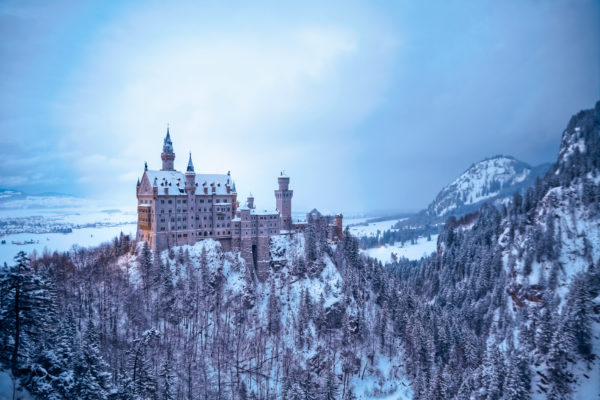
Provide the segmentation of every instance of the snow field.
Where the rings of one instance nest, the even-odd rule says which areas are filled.
[[[392,261],[392,255],[395,254],[397,258],[406,258],[410,260],[418,260],[429,255],[437,250],[437,239],[438,235],[431,235],[431,241],[428,241],[426,237],[421,237],[417,240],[416,244],[412,245],[408,242],[402,243],[398,242],[393,245],[386,245],[379,247],[368,249],[361,249],[361,253],[378,260],[385,264]]]

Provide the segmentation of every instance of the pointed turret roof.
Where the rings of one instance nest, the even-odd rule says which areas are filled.
[[[233,181],[232,186],[232,192],[237,193],[236,188],[235,181]]]
[[[310,211],[309,214],[315,216],[321,217],[322,215],[316,208],[312,208],[314,209]]]
[[[194,172],[194,168],[191,156],[191,152],[190,151],[189,158],[189,159],[186,172]]]
[[[168,152],[173,152],[173,148],[172,143],[170,136],[169,126],[168,125],[167,130],[166,137],[165,137],[163,145],[163,151]]]

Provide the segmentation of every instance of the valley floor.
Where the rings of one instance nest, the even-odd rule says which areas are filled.
[[[437,239],[438,235],[432,235],[430,240],[423,237],[419,238],[415,244],[397,242],[393,245],[388,245],[362,250],[361,253],[381,261],[383,264],[391,262],[394,256],[398,258],[406,258],[410,260],[418,260],[431,254],[436,251],[437,245]]]

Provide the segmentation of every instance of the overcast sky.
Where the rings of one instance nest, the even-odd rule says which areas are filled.
[[[562,130],[572,114],[600,100],[600,1],[527,1],[301,2],[242,2],[79,2],[18,1],[0,2],[0,188],[14,188],[33,193],[52,191],[101,198],[108,202],[135,205],[135,183],[147,161],[151,169],[159,169],[161,148],[166,126],[170,124],[178,169],[184,169],[191,150],[197,173],[232,173],[242,198],[252,191],[258,205],[273,208],[276,177],[283,168],[291,177],[295,209],[319,208],[325,211],[416,210],[425,207],[438,191],[475,161],[497,154],[512,155],[533,165],[555,160]]]

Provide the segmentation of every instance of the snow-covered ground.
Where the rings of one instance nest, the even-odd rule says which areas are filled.
[[[378,356],[375,362],[375,368],[371,367],[368,370],[369,374],[362,379],[355,375],[350,384],[353,390],[357,400],[409,400],[413,397],[409,382],[403,375],[401,371],[402,369],[400,365],[394,365],[394,361],[382,356]]]
[[[0,370],[0,400],[11,400],[15,399],[24,400],[33,400],[34,398],[28,391],[24,389],[18,384],[14,383],[10,370]],[[13,391],[15,392],[13,397]]]
[[[13,261],[13,257],[20,251],[24,251],[28,254],[35,250],[39,255],[46,249],[49,251],[67,251],[74,245],[81,247],[88,247],[97,245],[111,240],[122,232],[128,234],[135,236],[136,228],[136,224],[121,224],[123,225],[108,226],[93,228],[74,229],[71,233],[50,233],[40,234],[24,233],[4,236],[0,239],[7,242],[4,244],[0,244],[0,265],[5,262],[10,265]],[[26,244],[20,245],[14,244],[11,242],[20,243],[32,240],[36,243],[32,244]]]
[[[43,253],[45,249],[49,251],[68,251],[74,244],[83,247],[95,246],[104,242],[110,241],[121,233],[135,235],[137,217],[135,208],[129,207],[107,207],[85,203],[87,207],[75,207],[69,204],[55,208],[48,207],[42,208],[18,208],[12,209],[0,207],[0,240],[5,242],[0,245],[0,266],[5,262],[9,264],[13,262],[13,258],[19,251]]]
[[[367,223],[366,220],[368,219],[360,219],[358,220],[354,220],[351,222],[361,225],[356,225],[350,226],[350,231],[353,236],[358,237],[365,237],[363,236],[374,237],[378,235],[378,234],[388,230],[392,230],[392,226],[401,221],[406,219],[397,219],[389,220],[378,222]]]
[[[362,253],[378,260],[385,264],[391,262],[393,253],[399,258],[403,257],[412,260],[417,260],[436,251],[437,247],[437,235],[431,235],[431,241],[429,241],[424,237],[419,238],[415,244],[410,244],[410,242],[403,243],[398,242],[391,246],[386,245],[379,247],[363,250],[361,250]]]
[[[4,209],[0,208],[0,233],[7,231],[6,224],[11,221],[15,221],[24,225],[31,225],[32,232],[35,232],[36,225],[39,229],[54,225],[59,225],[70,226],[74,228],[79,226],[102,225],[115,225],[136,222],[137,219],[136,210],[131,208],[67,208],[45,209]]]
[[[343,219],[343,223],[344,229],[346,226],[350,226],[364,223],[368,220],[373,218],[364,217],[348,218],[344,217]]]

